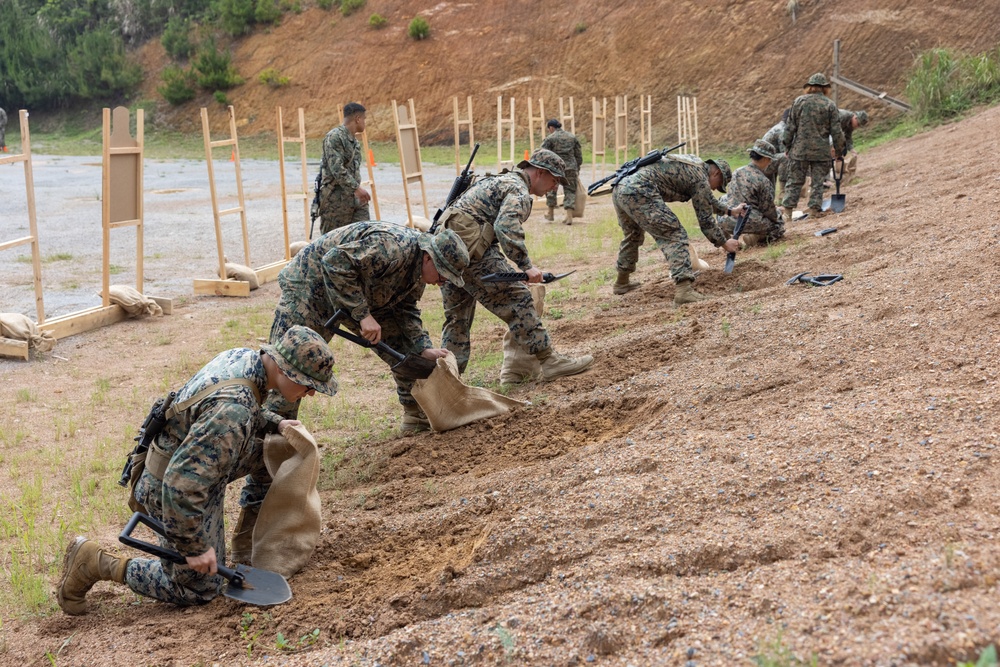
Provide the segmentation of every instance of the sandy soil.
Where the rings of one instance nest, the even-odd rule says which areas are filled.
[[[717,298],[676,311],[665,266],[651,252],[638,275],[644,288],[616,298],[608,285],[570,302],[588,305],[585,317],[547,322],[560,349],[595,354],[595,369],[576,377],[514,391],[534,404],[511,415],[448,432],[381,441],[348,456],[376,455],[374,478],[323,494],[326,529],[313,560],[292,582],[295,598],[267,613],[222,598],[202,608],[178,610],[154,603],[136,605],[107,584],[94,589],[88,616],[4,619],[5,665],[48,664],[43,655],[64,645],[58,665],[323,664],[732,665],[783,652],[824,665],[948,665],[973,658],[1000,634],[997,469],[998,219],[992,172],[1000,107],[970,119],[863,154],[858,182],[845,190],[849,208],[836,218],[792,224],[785,254],[756,249],[740,254],[734,275],[721,274],[722,255],[707,253],[712,269],[699,276],[699,286]],[[49,358],[26,363],[3,362],[2,403],[11,406],[15,386],[73,395],[86,389],[97,369],[128,386],[181,354],[207,360],[224,299],[190,299],[181,316],[118,325],[68,340],[68,363]],[[319,627],[322,639],[311,651],[285,655],[263,641],[248,657],[239,620],[249,610],[266,636],[298,637]],[[785,280],[801,271],[844,273],[845,280],[829,287],[786,286]],[[125,360],[139,344],[157,336],[177,336],[171,345],[142,345],[142,370]],[[581,264],[582,279],[612,265],[611,254]],[[276,300],[274,285],[265,285],[248,303],[259,305]],[[48,426],[52,414],[41,409],[23,417]],[[606,199],[589,209],[588,218],[606,212]],[[839,232],[818,238],[813,232],[830,225]],[[101,541],[110,542],[118,528],[110,525]]]

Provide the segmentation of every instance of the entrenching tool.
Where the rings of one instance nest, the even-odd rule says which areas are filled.
[[[528,278],[527,273],[523,272],[499,272],[489,274],[482,276],[480,280],[485,283],[518,282],[527,282]],[[547,284],[561,279],[576,272],[574,270],[569,272],[561,274],[554,274],[550,272],[544,272],[542,275],[542,283]]]
[[[822,208],[823,211],[831,210],[836,213],[840,213],[845,209],[846,203],[846,196],[840,193],[840,186],[842,179],[845,160],[834,161],[833,173],[836,189],[836,193],[832,195],[829,201],[824,201]],[[839,174],[836,166],[839,161],[840,167]]]
[[[339,328],[339,321],[350,316],[343,309],[339,309],[324,325],[329,331],[363,347],[374,348],[387,353],[399,362],[391,366],[392,372],[404,378],[415,380],[428,378],[437,366],[435,361],[411,354],[403,354],[391,348],[383,342],[373,345],[365,338]]]
[[[831,285],[843,279],[843,274],[823,274],[812,276],[807,271],[794,276],[785,283],[788,285],[793,285],[798,282],[812,286],[822,287]]]
[[[751,210],[751,206],[747,204],[743,215],[737,219],[732,238],[738,240],[746,223],[749,218]],[[734,268],[736,253],[731,251],[727,256],[724,268],[724,273],[731,274]]]
[[[233,570],[220,563],[217,566],[218,573],[228,581],[223,593],[227,597],[256,606],[267,606],[276,605],[286,602],[292,598],[292,592],[285,578],[279,573],[240,564]],[[140,522],[162,536],[167,536],[162,523],[140,512],[135,512],[119,536],[121,543],[177,564],[186,565],[186,558],[177,552],[157,545],[148,543],[130,536]]]

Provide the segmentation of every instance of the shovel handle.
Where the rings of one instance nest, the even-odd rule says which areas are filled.
[[[405,355],[391,348],[381,341],[374,346],[366,339],[344,330],[338,327],[329,329],[331,332],[355,343],[363,347],[374,348],[387,353],[400,362],[405,359]]]
[[[140,522],[162,536],[166,537],[165,528],[161,522],[141,512],[135,512],[119,536],[119,541],[126,545],[177,564],[187,565],[186,558],[177,552],[163,547],[146,542],[132,536],[131,534]],[[242,588],[244,584],[244,578],[242,574],[217,562],[217,572],[224,577],[233,585]]]

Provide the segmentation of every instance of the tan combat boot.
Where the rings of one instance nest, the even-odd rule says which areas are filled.
[[[824,211],[811,207],[806,210],[810,218],[818,219],[827,216],[829,213],[829,211]]]
[[[568,225],[572,225],[573,217],[573,209],[565,209],[565,217],[562,224]]]
[[[547,213],[544,215],[544,219],[548,221],[554,221],[555,208],[553,207],[548,207]]]
[[[792,218],[794,212],[792,207],[783,206],[781,210],[782,210],[783,214],[784,221],[791,222]]]
[[[545,353],[540,353],[539,358],[541,365],[543,380],[550,381],[562,377],[572,376],[588,369],[593,363],[593,358],[590,354],[575,358],[569,357],[556,352],[549,348],[547,357],[541,358]]]
[[[694,280],[685,280],[677,283],[676,285],[674,301],[675,305],[678,306],[694,302],[706,300],[708,297],[696,291],[693,286]]]
[[[740,238],[740,242],[746,247],[753,247],[762,244],[764,238],[762,235],[750,234],[742,234]]]
[[[404,406],[404,414],[400,428],[400,433],[419,433],[430,429],[430,424],[424,412],[416,405]]]
[[[86,613],[85,595],[97,581],[113,581],[117,583],[124,583],[125,571],[129,560],[108,555],[93,542],[78,536],[73,543],[68,547],[64,562],[64,571],[57,590],[57,602],[64,612],[71,615],[81,615]]]
[[[623,295],[639,287],[642,284],[638,282],[630,282],[630,273],[621,271],[618,271],[618,276],[613,288],[613,293],[616,295]]]
[[[260,505],[242,508],[234,530],[231,547],[230,558],[235,563],[250,565],[252,560],[253,532],[259,513]]]

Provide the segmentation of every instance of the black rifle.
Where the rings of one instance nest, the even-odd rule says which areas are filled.
[[[312,240],[315,223],[316,219],[319,217],[320,195],[322,175],[322,166],[315,180],[314,193],[314,198],[312,202],[310,214],[311,218],[311,223],[308,241]]]
[[[644,156],[639,157],[622,164],[614,173],[591,184],[587,189],[587,194],[592,197],[596,190],[606,183],[614,179],[608,192],[614,188],[620,180],[626,176],[633,174],[641,168],[648,165],[656,163],[664,156],[673,151],[686,145],[686,141],[672,147],[651,151]]]
[[[481,144],[476,143],[471,154],[468,162],[464,169],[455,180],[443,207],[439,208],[435,214],[430,228],[429,233],[434,234],[437,230],[438,224],[443,212],[461,196],[468,188],[471,184],[473,176],[471,173],[472,164]]]
[[[734,230],[732,238],[738,240],[740,235],[741,235],[744,227],[750,216],[751,209],[750,205],[745,204],[746,207],[743,215],[738,218]],[[729,252],[727,256],[724,269],[724,273],[728,274],[732,273],[734,267],[736,254],[735,252]]]
[[[140,428],[139,434],[133,439],[138,443],[129,455],[118,482],[120,486],[127,487],[131,478],[135,455],[141,455],[148,451],[150,445],[153,441],[162,431],[166,422],[166,413],[175,398],[176,392],[172,392],[165,398],[157,399],[154,403]]]

